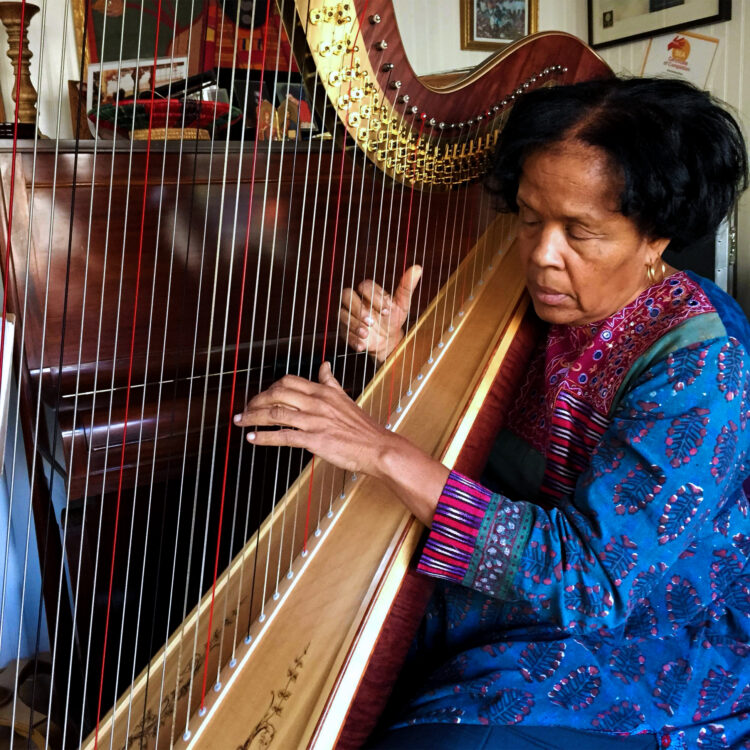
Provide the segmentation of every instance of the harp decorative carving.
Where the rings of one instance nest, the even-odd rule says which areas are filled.
[[[13,471],[13,487],[27,483],[38,545],[54,690],[45,712],[62,728],[65,746],[271,748],[353,746],[365,728],[351,709],[368,678],[363,676],[399,597],[422,529],[375,481],[287,452],[249,448],[230,420],[246,398],[287,371],[312,376],[320,359],[332,359],[335,373],[370,414],[452,466],[466,467],[477,415],[492,384],[511,384],[529,340],[523,282],[513,248],[515,218],[496,215],[480,185],[508,110],[525,90],[609,73],[604,63],[573,36],[548,32],[524,40],[441,90],[422,83],[407,62],[390,2],[279,0],[279,10],[318,121],[331,138],[233,141],[216,131],[209,142],[157,140],[151,127],[146,142],[10,142],[0,147],[0,183],[6,230],[2,245],[7,298],[3,315],[15,313],[14,357],[20,400],[9,443],[26,456],[27,473]],[[335,326],[342,290],[370,276],[389,289],[413,262],[425,267],[403,339],[381,368],[362,354],[345,352]],[[274,88],[288,75],[283,69],[269,74]]]

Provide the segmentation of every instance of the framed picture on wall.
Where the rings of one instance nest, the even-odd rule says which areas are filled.
[[[75,28],[78,46],[84,62],[84,80],[88,80],[88,65],[95,63],[105,64],[137,59],[153,61],[155,54],[160,58],[170,57],[183,58],[187,55],[189,37],[193,38],[188,63],[189,74],[199,73],[201,47],[194,42],[200,39],[203,32],[203,16],[211,0],[196,0],[192,3],[164,4],[164,8],[158,0],[145,0],[135,3],[124,0],[72,0]],[[84,25],[87,27],[86,48],[82,50]]]
[[[589,44],[595,48],[599,48],[669,32],[731,19],[731,0],[588,0],[588,14]]]
[[[527,35],[537,31],[538,23],[538,0],[460,0],[461,24],[461,48],[467,50],[477,50],[498,51]]]
[[[115,62],[121,59],[150,59],[168,57],[188,57],[188,74],[193,75],[219,67],[262,69],[278,58],[281,69],[296,71],[289,44],[274,0],[194,0],[179,2],[163,2],[159,0],[72,0],[72,5],[77,42],[84,64],[84,81],[89,64]],[[265,33],[265,22],[269,5],[269,34]],[[84,48],[83,28],[87,29]],[[264,39],[268,49],[263,49]]]

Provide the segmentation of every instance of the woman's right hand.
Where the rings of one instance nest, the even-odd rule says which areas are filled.
[[[405,336],[403,328],[409,312],[412,295],[418,284],[422,274],[422,267],[415,265],[406,270],[392,296],[387,294],[380,286],[371,279],[364,280],[358,286],[356,291],[349,288],[344,290],[342,296],[342,306],[339,313],[341,335],[353,349],[359,352],[366,351],[376,357],[379,362],[383,362]]]

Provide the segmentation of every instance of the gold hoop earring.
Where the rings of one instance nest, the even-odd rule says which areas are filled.
[[[657,275],[654,268],[654,264],[646,264],[646,270],[647,278],[649,285],[653,285],[657,283],[657,281],[661,281],[665,278],[667,267],[663,260],[661,260],[660,277],[661,278],[657,279]]]

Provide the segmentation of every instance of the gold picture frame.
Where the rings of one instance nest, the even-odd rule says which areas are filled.
[[[523,9],[516,7],[521,4],[516,0],[460,0],[461,49],[468,50],[499,51],[526,36],[538,31],[538,0],[524,0]]]

